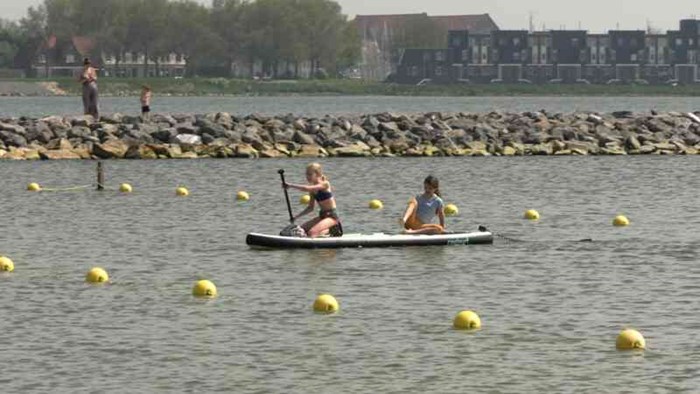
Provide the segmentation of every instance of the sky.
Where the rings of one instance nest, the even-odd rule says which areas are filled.
[[[352,16],[359,14],[386,14],[426,12],[432,15],[467,14],[478,14],[489,13],[494,19],[501,29],[529,29],[531,15],[536,29],[576,29],[580,28],[594,32],[604,32],[611,29],[646,29],[648,25],[661,30],[678,29],[678,20],[695,17],[694,13],[700,14],[700,7],[697,0],[676,0],[654,1],[624,0],[585,0],[581,1],[561,0],[484,0],[480,1],[468,0],[337,0],[341,5],[345,13]],[[28,6],[39,4],[43,0],[0,0],[0,18],[17,19],[23,16]],[[204,4],[210,4],[212,0],[197,0]]]

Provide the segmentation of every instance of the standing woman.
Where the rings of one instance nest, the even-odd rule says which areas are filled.
[[[95,120],[99,120],[98,101],[97,72],[93,67],[89,58],[84,58],[84,68],[80,78],[80,82],[82,85],[83,96],[84,114],[88,115],[92,115]]]

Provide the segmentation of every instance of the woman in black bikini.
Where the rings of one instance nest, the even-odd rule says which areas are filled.
[[[298,190],[309,193],[312,198],[307,208],[298,215],[294,217],[295,220],[313,212],[317,202],[320,208],[319,216],[309,221],[302,225],[308,236],[313,238],[321,236],[330,235],[335,237],[342,236],[342,229],[337,210],[336,201],[333,195],[331,186],[329,181],[323,174],[321,165],[316,162],[307,166],[306,173],[306,178],[309,184],[307,185],[302,185],[286,183],[284,187]]]

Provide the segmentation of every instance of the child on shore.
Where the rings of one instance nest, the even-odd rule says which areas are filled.
[[[342,226],[338,214],[336,202],[330,182],[323,173],[321,165],[317,163],[312,163],[306,167],[306,179],[309,184],[305,185],[286,183],[282,187],[295,189],[310,194],[312,198],[306,209],[294,217],[295,220],[313,212],[316,203],[318,203],[320,210],[318,217],[314,218],[302,225],[307,235],[312,238],[328,235],[335,237],[339,237],[343,235]]]
[[[147,121],[150,120],[150,109],[152,94],[151,88],[147,85],[143,85],[140,99],[141,105],[141,113],[143,121]]]
[[[444,203],[440,195],[439,186],[439,180],[433,176],[428,176],[424,181],[424,193],[412,198],[400,222],[406,234],[416,234],[433,235],[445,233],[445,224]],[[439,218],[439,225],[434,223],[435,217]]]

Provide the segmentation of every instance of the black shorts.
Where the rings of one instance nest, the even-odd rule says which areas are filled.
[[[150,106],[143,106],[141,110],[142,110],[142,113],[149,113],[150,111]]]

